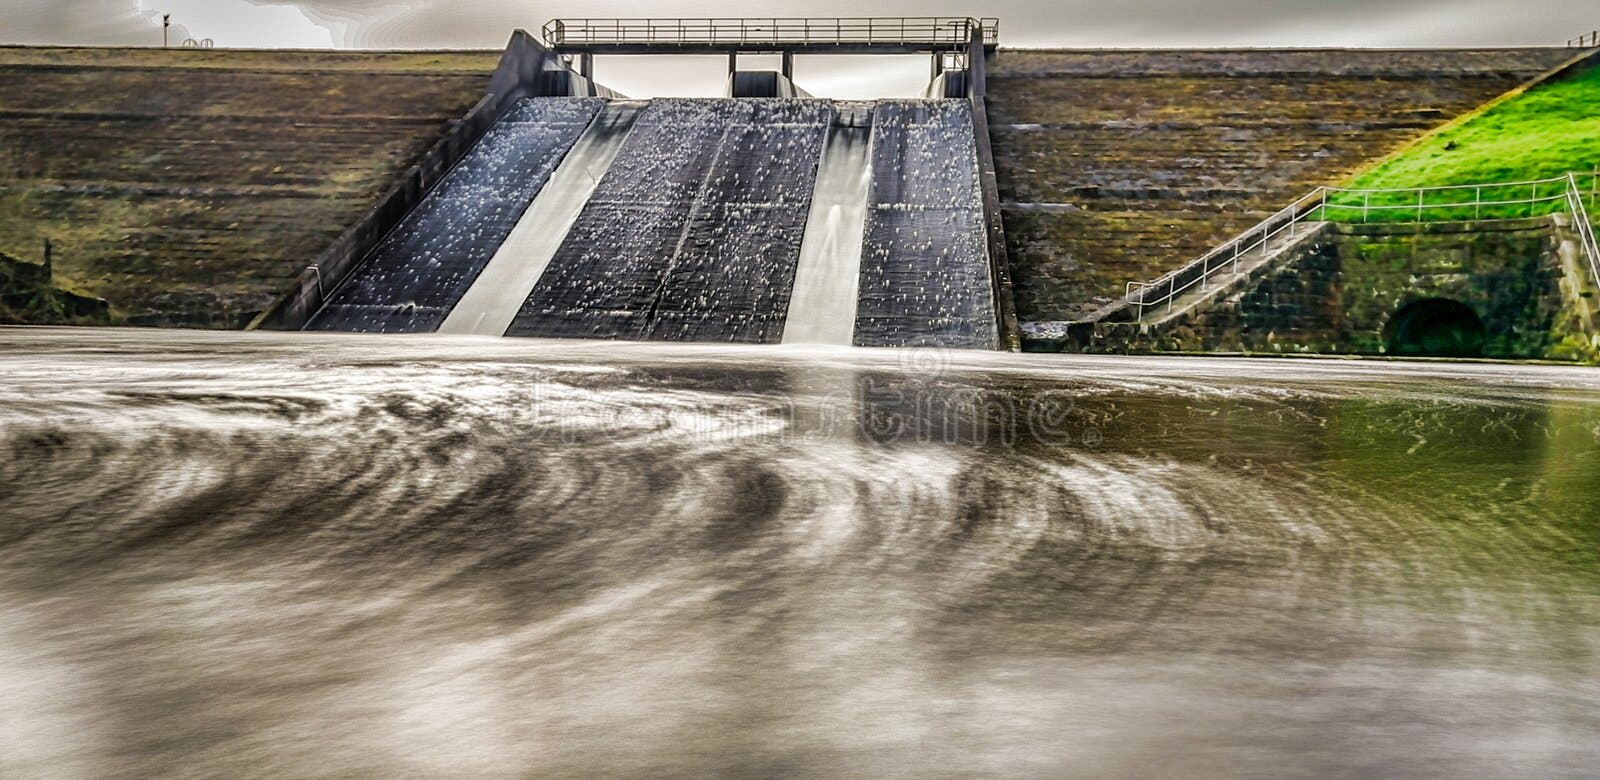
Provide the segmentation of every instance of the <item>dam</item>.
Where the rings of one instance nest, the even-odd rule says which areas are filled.
[[[810,43],[757,36],[735,48],[784,48],[783,72],[738,71],[738,49],[731,52],[727,98],[630,100],[592,86],[593,50],[652,51],[616,31],[593,32],[563,21],[547,26],[545,45],[524,41],[524,58],[541,62],[541,74],[398,220],[336,280],[318,271],[316,302],[304,301],[306,330],[655,341],[910,346],[998,349],[1016,326],[1001,315],[998,264],[988,226],[999,218],[983,191],[977,113],[984,110],[971,71],[988,42],[980,22],[956,19],[919,28],[856,35],[835,29],[836,45],[851,50],[926,53],[935,63],[932,82],[923,98],[858,102],[808,98],[791,82],[793,51],[811,51]],[[715,29],[702,42],[691,32],[675,47],[715,46]]]
[[[1248,273],[1213,278],[1210,261],[1280,227],[1276,211],[1401,159],[1472,158],[1487,146],[1455,143],[1454,128],[1492,140],[1502,99],[1521,106],[1522,125],[1570,113],[1577,133],[1600,48],[1114,50],[1003,48],[996,19],[953,18],[556,20],[495,50],[425,52],[123,51],[0,47],[0,144],[13,163],[0,170],[0,253],[30,267],[0,283],[1,322],[641,340],[1124,352],[1204,350],[1389,354],[1412,306],[1432,298],[1466,305],[1485,328],[1516,336],[1486,343],[1484,356],[1562,359],[1600,352],[1600,248],[1585,210],[1552,202],[1558,184],[1591,212],[1600,202],[1600,173],[1567,138],[1563,163],[1515,177],[1527,185],[1493,216],[1499,224],[1451,223],[1451,202],[1431,203],[1421,236],[1367,226],[1346,192],[1314,253],[1250,252]],[[725,79],[712,72],[681,97],[625,96],[601,84],[613,59],[640,54],[726,59]],[[829,96],[830,79],[808,79],[810,64],[838,54],[915,56],[930,65],[924,85]],[[1513,172],[1482,166],[1400,184],[1507,185]],[[1152,325],[1142,319],[1155,284],[1182,308]],[[1493,281],[1520,261],[1540,282],[1511,289]],[[1366,193],[1414,205],[1433,190]],[[1392,270],[1372,253],[1405,255]],[[1227,294],[1180,295],[1190,285]]]
[[[29,306],[53,323],[145,326],[0,328],[0,776],[602,776],[1591,777],[1600,749],[1600,370],[1571,364],[1301,359],[1293,350],[1497,357],[1575,350],[1600,316],[1594,234],[1580,218],[1600,179],[1536,175],[1494,188],[1341,182],[1408,143],[1443,166],[1495,146],[1485,133],[1434,134],[1517,118],[1488,108],[1503,95],[1543,129],[1592,128],[1600,81],[1558,101],[1533,87],[1591,54],[1566,51],[992,51],[985,20],[568,20],[491,52],[173,51],[0,47],[0,322]],[[726,55],[728,76],[699,98],[626,96],[602,84],[612,52]],[[930,65],[926,93],[810,96],[806,55],[912,53]],[[1274,351],[1280,358],[1102,354],[1147,345],[1153,351]]]

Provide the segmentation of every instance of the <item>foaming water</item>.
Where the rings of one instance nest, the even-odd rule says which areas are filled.
[[[460,338],[0,329],[0,752],[0,774],[783,774],[1390,775],[1585,775],[1600,759],[1600,562],[1600,371],[1542,367],[1038,356],[786,347],[755,348]]]

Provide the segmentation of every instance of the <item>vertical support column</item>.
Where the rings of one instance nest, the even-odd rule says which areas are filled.
[[[1016,312],[1009,257],[1006,245],[986,105],[986,63],[982,28],[973,28],[967,45],[966,93],[972,109],[978,165],[980,191],[984,205],[992,290],[1001,350],[1021,351],[1021,332]]]
[[[728,71],[730,76],[738,71],[738,51],[730,51],[728,55]]]
[[[794,64],[794,55],[792,51],[784,50],[781,56],[781,70],[783,78],[792,82],[793,78]]]
[[[591,53],[581,53],[578,59],[578,70],[580,75],[587,79],[593,80],[594,72],[594,55]]]

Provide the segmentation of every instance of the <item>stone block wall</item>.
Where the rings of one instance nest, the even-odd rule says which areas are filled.
[[[1557,217],[1503,222],[1414,225],[1332,226],[1323,239],[1275,266],[1238,293],[1179,319],[1154,333],[1133,323],[1098,327],[1088,349],[1099,351],[1233,351],[1257,353],[1385,354],[1396,314],[1415,302],[1436,299],[1459,302],[1472,310],[1486,329],[1485,357],[1569,359],[1582,356],[1572,345],[1589,343],[1593,336],[1583,318],[1583,302],[1595,295],[1590,284],[1573,285],[1563,262],[1564,233]]]

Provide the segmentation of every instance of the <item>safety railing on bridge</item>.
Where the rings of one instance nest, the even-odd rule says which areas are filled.
[[[1571,39],[1567,43],[1568,48],[1591,48],[1600,47],[1600,29],[1596,31]]]
[[[993,18],[943,17],[902,17],[898,18],[715,18],[681,19],[631,18],[595,19],[555,19],[545,24],[541,32],[546,43],[558,49],[564,46],[644,45],[683,46],[746,46],[769,45],[775,47],[806,45],[924,45],[936,47],[965,47],[971,43],[974,31],[982,30],[985,46],[998,42],[998,20]]]
[[[1590,214],[1600,203],[1600,167],[1593,172],[1534,181],[1399,189],[1356,189],[1321,187],[1187,265],[1152,281],[1133,281],[1126,284],[1124,302],[1135,309],[1140,322],[1151,308],[1163,307],[1170,313],[1176,300],[1191,289],[1207,290],[1218,273],[1237,273],[1241,260],[1259,249],[1263,257],[1304,235],[1307,223],[1375,223],[1492,220],[1538,217],[1563,212],[1570,214],[1596,285],[1600,288],[1600,254]]]

